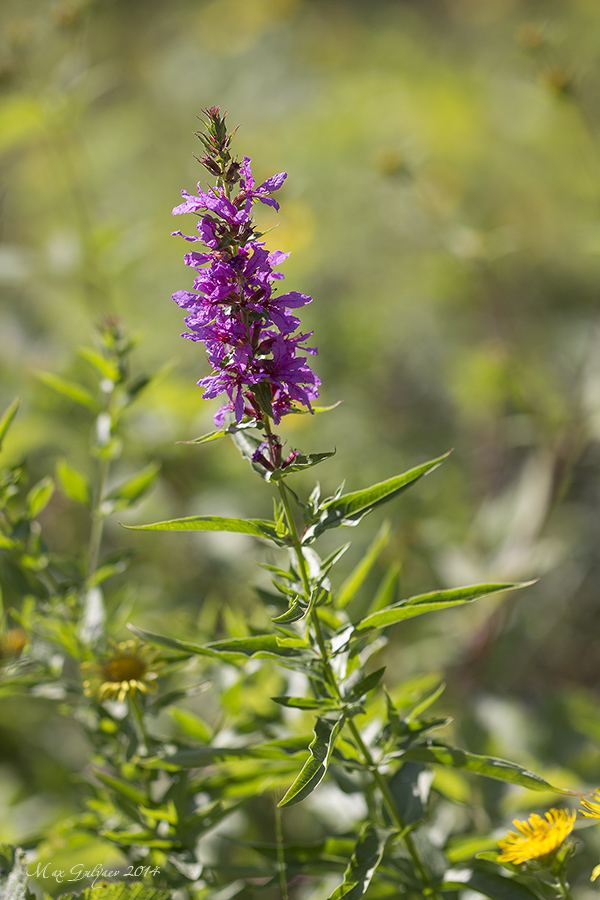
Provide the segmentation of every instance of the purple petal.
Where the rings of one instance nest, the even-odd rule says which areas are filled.
[[[280,189],[287,177],[287,173],[283,172],[270,177],[261,184],[257,190],[260,192],[271,192]]]

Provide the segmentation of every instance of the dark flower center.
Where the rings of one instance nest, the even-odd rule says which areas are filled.
[[[105,663],[102,668],[103,677],[106,681],[113,682],[118,682],[142,679],[147,669],[146,663],[140,657],[123,655],[115,657]]]

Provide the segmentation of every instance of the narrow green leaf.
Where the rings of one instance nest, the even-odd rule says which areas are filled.
[[[429,461],[406,472],[365,489],[340,496],[325,502],[321,507],[322,513],[318,522],[310,527],[305,533],[304,542],[310,542],[325,530],[336,527],[356,525],[366,514],[384,503],[388,502],[397,496],[425,475],[437,468],[449,455],[450,451],[435,459]]]
[[[283,624],[297,621],[303,618],[307,612],[307,607],[302,604],[298,597],[291,601],[289,608],[284,613],[277,617],[271,620],[276,624]]]
[[[336,454],[336,450],[330,451],[296,456],[293,462],[288,465],[281,473],[281,475],[286,475],[293,472],[302,471],[313,467]]]
[[[151,644],[162,647],[166,649],[173,650],[186,655],[205,655],[215,657],[218,655],[206,650],[203,646],[190,642],[180,640],[157,634],[140,629],[128,623],[128,628],[139,637]]]
[[[37,372],[36,377],[43,383],[57,392],[73,401],[90,409],[95,413],[101,412],[101,406],[87,389],[76,383],[49,372]]]
[[[210,432],[195,439],[188,441],[183,441],[177,442],[184,444],[200,444],[210,442],[228,434],[232,435],[240,431],[257,427],[257,423],[255,419],[244,418],[239,424],[235,422],[227,427]]]
[[[187,736],[208,744],[212,737],[212,732],[208,725],[198,716],[190,711],[178,708],[171,708],[171,713],[180,728]]]
[[[305,734],[291,738],[253,746],[230,747],[206,746],[190,749],[183,749],[165,757],[156,757],[143,759],[139,761],[144,768],[174,770],[180,768],[199,768],[212,764],[215,760],[234,759],[255,759],[262,760],[266,759],[284,761],[297,754],[306,752],[308,738]]]
[[[47,506],[54,492],[54,484],[53,479],[49,476],[47,476],[31,488],[27,496],[26,500],[29,518],[33,519]]]
[[[435,763],[452,767],[475,773],[534,790],[548,790],[560,793],[569,793],[569,792],[553,786],[540,776],[514,763],[497,758],[479,755],[444,744],[429,742],[425,745],[411,748],[399,754],[402,759],[434,764]]]
[[[114,511],[129,507],[138,501],[150,488],[154,482],[160,470],[160,466],[155,463],[151,463],[141,471],[132,476],[109,492],[105,499],[112,502]]]
[[[364,828],[354,849],[344,876],[344,881],[330,896],[329,900],[356,900],[364,896],[370,884],[374,874],[382,859],[388,842],[394,833],[388,830],[368,823]]]
[[[539,895],[524,884],[513,878],[504,876],[492,871],[472,869],[460,869],[458,870],[450,870],[445,873],[442,889],[450,891],[461,890],[468,888],[494,900],[539,900]]]
[[[355,701],[365,698],[366,694],[377,687],[387,667],[383,667],[367,675],[357,682],[345,696],[344,700]]]
[[[282,706],[289,708],[296,708],[306,710],[318,710],[323,711],[335,708],[336,704],[332,700],[324,699],[318,699],[289,696],[277,696],[270,699]]]
[[[116,364],[111,360],[91,348],[83,347],[78,349],[78,355],[89,363],[106,378],[115,383],[119,381],[119,370]]]
[[[149,801],[147,796],[135,788],[130,784],[108,775],[102,772],[95,770],[93,775],[104,784],[112,789],[138,806],[144,806],[148,805]]]
[[[86,506],[90,506],[90,491],[88,481],[84,475],[69,465],[67,461],[63,459],[58,461],[56,472],[59,483],[62,490],[65,495],[76,502]]]
[[[0,417],[0,448],[11,424],[19,408],[21,402],[19,398],[15,398]]]
[[[234,661],[246,658],[267,658],[284,660],[289,657],[301,656],[303,652],[296,648],[304,645],[302,641],[295,639],[293,647],[285,644],[274,634],[249,636],[212,642],[204,646],[151,633],[138,628],[129,624],[130,630],[150,643],[186,654],[200,655],[223,661]]]
[[[314,728],[314,738],[309,746],[310,756],[297,777],[279,804],[280,807],[292,805],[304,799],[317,787],[325,776],[336,740],[344,720],[343,716],[334,719],[318,716]]]
[[[213,516],[193,516],[184,518],[164,521],[150,524],[137,526],[125,525],[124,527],[134,530],[179,531],[222,531],[248,534],[270,539],[280,545],[289,544],[288,540],[277,535],[275,523],[267,520],[255,519],[242,519]]]
[[[356,630],[360,631],[371,628],[382,628],[419,615],[468,603],[491,594],[525,587],[535,582],[526,582],[522,583],[492,583],[466,586],[453,589],[431,592],[406,599],[384,609],[369,615],[355,626]]]
[[[338,407],[343,401],[337,401],[336,403],[329,406],[323,407],[312,406],[310,410],[305,407],[292,407],[289,411],[290,413],[299,415],[316,414],[332,410]]]
[[[345,608],[356,595],[367,577],[378,557],[389,541],[391,530],[390,522],[385,522],[368,548],[364,556],[343,583],[336,595],[335,606],[340,609]]]
[[[397,589],[401,567],[399,563],[394,563],[388,569],[379,585],[375,594],[367,610],[366,616],[381,610],[393,604],[397,595]]]
[[[441,695],[444,691],[446,686],[444,682],[443,682],[438,685],[436,689],[419,700],[410,710],[405,716],[407,722],[413,722],[419,718]]]

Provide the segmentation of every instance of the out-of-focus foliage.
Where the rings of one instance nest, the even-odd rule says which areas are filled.
[[[324,404],[344,402],[326,417],[289,417],[286,435],[294,446],[338,448],[319,473],[328,490],[345,477],[351,491],[455,447],[443,470],[395,508],[393,532],[381,565],[401,564],[402,596],[473,581],[542,578],[529,592],[404,626],[402,641],[382,653],[389,681],[440,665],[448,669],[450,705],[460,710],[456,727],[471,751],[511,756],[558,774],[561,784],[598,784],[599,701],[597,695],[600,389],[598,299],[600,264],[599,48],[600,14],[596,0],[440,0],[360,3],[346,0],[172,0],[168,3],[126,0],[4,0],[0,12],[0,290],[0,409],[19,394],[23,402],[2,451],[24,519],[35,523],[3,583],[7,604],[22,610],[27,592],[44,590],[45,555],[76,555],[85,528],[89,437],[96,412],[57,393],[38,372],[93,386],[94,365],[76,350],[89,345],[95,322],[115,314],[144,338],[137,349],[139,372],[163,370],[161,379],[138,399],[122,429],[127,452],[111,466],[111,489],[160,460],[161,474],[154,491],[135,508],[106,518],[105,556],[134,552],[130,568],[110,580],[111,607],[148,630],[215,640],[263,620],[251,592],[253,540],[243,535],[161,536],[124,532],[117,523],[190,515],[269,515],[268,491],[241,466],[234,447],[177,445],[211,429],[213,408],[193,383],[207,371],[196,346],[180,339],[181,317],[169,294],[188,285],[169,211],[203,174],[194,159],[196,118],[204,106],[217,102],[244,126],[242,151],[256,159],[258,177],[288,170],[280,217],[262,212],[269,248],[294,251],[286,266],[287,286],[316,296],[302,323],[315,331]],[[33,841],[77,801],[78,787],[67,774],[84,768],[89,751],[72,724],[57,716],[56,702],[40,695],[25,708],[18,697],[3,698],[0,713],[0,840]],[[532,799],[450,779],[437,789],[480,808],[488,823]],[[280,692],[261,675],[224,693],[226,706],[274,715],[264,698]],[[357,548],[380,526],[373,516],[356,539]],[[312,820],[299,811],[293,833],[310,832]],[[378,563],[365,577],[377,586]],[[270,826],[272,810],[257,809]],[[46,543],[38,544],[37,514]]]

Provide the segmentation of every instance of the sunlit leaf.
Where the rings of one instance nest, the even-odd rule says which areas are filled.
[[[47,506],[54,492],[54,483],[52,477],[46,476],[31,489],[28,494],[26,500],[29,518],[34,519]]]
[[[399,475],[365,489],[346,494],[327,501],[321,507],[322,512],[319,521],[306,530],[304,542],[309,542],[326,530],[340,526],[356,525],[365,515],[381,505],[393,499],[425,475],[437,468],[449,455],[450,451],[441,456]]]
[[[21,402],[19,398],[15,398],[0,417],[0,448],[1,448],[4,438],[19,408]]]
[[[188,737],[207,743],[212,739],[212,732],[208,725],[198,716],[188,710],[177,708],[172,708],[171,713],[180,728]]]
[[[314,727],[314,739],[309,746],[310,756],[299,774],[279,804],[281,807],[291,805],[301,801],[315,789],[325,776],[336,740],[343,723],[343,716],[335,718],[318,717]]]
[[[56,473],[61,489],[66,496],[78,503],[89,506],[90,502],[90,491],[88,481],[84,475],[72,467],[64,458],[57,463]]]
[[[112,503],[115,511],[128,507],[132,505],[142,498],[145,493],[151,488],[160,470],[159,464],[152,463],[116,487],[109,493],[105,499]]]
[[[528,586],[534,582],[522,583],[494,583],[474,585],[416,595],[365,617],[362,621],[355,625],[356,630],[360,631],[371,628],[382,628],[426,613],[462,605],[494,593],[512,590]]]
[[[76,383],[49,372],[42,372],[38,371],[35,376],[46,385],[62,395],[73,401],[90,409],[95,413],[101,412],[101,406],[87,389]]]
[[[270,698],[276,703],[287,708],[294,708],[306,710],[318,710],[323,711],[335,708],[336,704],[332,700],[324,699],[318,699],[289,696],[278,696]]]
[[[553,786],[540,776],[512,762],[493,757],[479,755],[443,744],[428,742],[427,745],[413,747],[399,754],[402,759],[449,766],[475,773],[534,790],[548,790],[561,793],[570,793]]]
[[[374,540],[368,548],[364,556],[343,583],[335,597],[335,604],[337,608],[345,608],[356,595],[361,587],[379,556],[389,541],[391,531],[390,522],[385,522],[379,531]]]
[[[92,365],[106,378],[116,383],[119,379],[119,369],[115,363],[100,353],[88,347],[83,347],[78,349],[78,355],[87,361]]]
[[[337,450],[332,451],[296,456],[293,462],[286,466],[278,475],[282,476],[314,467],[323,461],[334,456]]]
[[[213,516],[192,516],[185,518],[170,520],[139,526],[127,525],[123,526],[133,530],[158,531],[221,531],[247,534],[270,539],[281,545],[290,543],[276,533],[276,523],[267,520],[257,519],[243,519]]]

